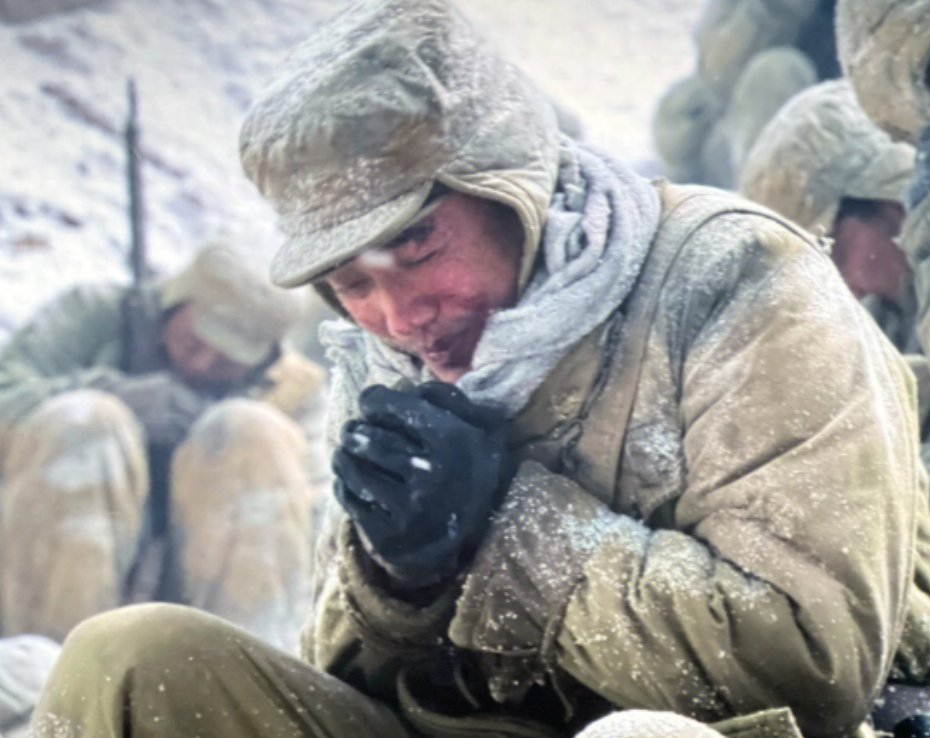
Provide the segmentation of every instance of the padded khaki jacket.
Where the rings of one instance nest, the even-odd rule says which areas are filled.
[[[930,622],[927,487],[918,456],[915,381],[901,359],[846,290],[822,245],[771,212],[715,190],[661,185],[664,215],[637,286],[615,315],[564,358],[513,423],[512,446],[524,461],[471,567],[450,588],[416,604],[394,597],[362,550],[351,524],[336,515],[320,591],[304,635],[304,658],[361,690],[394,705],[426,735],[564,736],[611,709],[673,710],[746,736],[806,735],[815,738],[838,738],[856,733],[893,666],[900,678],[924,681],[930,658]]]

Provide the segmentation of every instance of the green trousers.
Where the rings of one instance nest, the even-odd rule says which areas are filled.
[[[404,700],[398,713],[341,681],[290,656],[235,625],[200,610],[169,604],[145,604],[117,609],[91,618],[72,630],[51,673],[32,718],[33,738],[344,738],[571,738],[554,728],[498,715],[443,716]],[[588,725],[578,738],[802,738],[788,709],[780,709],[732,719],[713,726],[702,725],[680,715],[660,712],[620,711]],[[875,738],[866,731],[855,738]]]
[[[174,738],[332,738],[408,738],[411,734],[389,709],[335,678],[318,671],[223,620],[193,608],[163,604],[148,604],[122,608],[89,619],[73,630],[51,674],[33,717],[34,738],[115,738],[119,736]]]

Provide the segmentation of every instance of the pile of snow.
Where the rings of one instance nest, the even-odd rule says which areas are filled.
[[[180,267],[203,240],[224,233],[251,245],[257,263],[266,264],[279,239],[274,216],[241,173],[237,151],[238,130],[247,107],[285,53],[345,3],[340,0],[98,0],[87,7],[21,24],[0,26],[0,162],[0,342],[40,304],[71,284],[84,281],[128,281],[128,230],[122,132],[126,119],[126,79],[133,76],[138,87],[151,268],[162,275]],[[694,64],[690,33],[701,0],[459,0],[465,12],[550,93],[583,119],[592,140],[633,160],[651,159],[647,122],[656,99],[672,80],[685,74]]]

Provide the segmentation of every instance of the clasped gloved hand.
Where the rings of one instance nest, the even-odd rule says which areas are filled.
[[[399,585],[410,588],[432,585],[455,573],[484,537],[492,511],[508,486],[514,468],[506,451],[506,420],[501,410],[474,404],[454,385],[431,381],[406,392],[379,386],[368,387],[360,396],[361,418],[348,421],[342,429],[341,444],[334,455],[335,495]]]
[[[172,446],[181,442],[194,422],[210,403],[208,399],[199,394],[169,372],[165,371],[122,378],[110,391],[122,399],[133,412],[146,431],[146,437],[149,443]]]

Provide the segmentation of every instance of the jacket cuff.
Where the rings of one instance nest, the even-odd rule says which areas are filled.
[[[339,580],[345,598],[347,613],[362,636],[376,642],[389,651],[409,651],[412,646],[418,648],[439,645],[444,642],[445,631],[453,611],[457,585],[453,583],[435,592],[428,603],[411,603],[391,592],[389,580],[367,553],[351,520],[344,519],[338,535],[340,553]]]
[[[618,516],[571,480],[550,472],[537,462],[527,462],[522,465],[477,554],[460,595],[449,631],[452,642],[462,648],[511,656],[536,657],[543,665],[552,665],[555,641],[572,594],[583,579],[585,562],[612,528]]]

